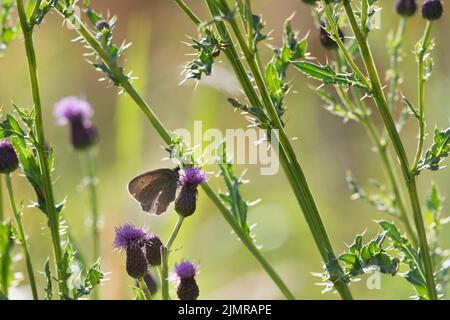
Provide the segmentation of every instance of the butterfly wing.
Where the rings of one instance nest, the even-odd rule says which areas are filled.
[[[178,169],[157,169],[159,170],[150,171],[135,178],[129,183],[128,188],[129,193],[140,203],[143,210],[151,214],[159,215],[165,212],[170,204],[175,199],[178,183]]]

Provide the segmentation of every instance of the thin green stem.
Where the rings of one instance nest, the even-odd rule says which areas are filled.
[[[337,260],[330,241],[311,192],[305,176],[297,158],[296,154],[284,130],[284,127],[274,105],[262,74],[262,72],[252,53],[249,49],[237,23],[226,1],[219,0],[220,5],[223,12],[243,52],[244,56],[251,71],[262,99],[262,104],[269,115],[273,126],[278,132],[278,139],[280,143],[280,153],[282,165],[294,191],[307,221],[322,257],[326,264],[334,263],[335,265]],[[333,278],[332,280],[343,299],[353,299],[347,285],[342,282],[337,278]],[[207,0],[208,5],[212,15],[217,17],[218,11],[213,2]],[[230,35],[226,35],[226,38],[231,39]],[[252,95],[248,98],[251,102]]]
[[[433,23],[430,21],[428,21],[420,45],[419,52],[417,53],[418,61],[418,94],[419,100],[418,109],[419,117],[419,137],[417,149],[415,159],[412,168],[411,167],[412,172],[416,172],[419,163],[422,156],[424,146],[426,130],[425,115],[425,87],[426,79],[424,74],[425,70],[424,71],[425,56],[431,41],[431,32]]]
[[[201,20],[193,13],[185,3],[183,0],[174,0],[176,3],[182,10],[194,23],[194,24],[199,25],[201,24]]]
[[[0,224],[4,221],[5,217],[4,212],[3,193],[3,184],[1,180],[0,181]]]
[[[372,89],[372,94],[385,125],[400,162],[401,168],[408,191],[414,215],[414,219],[419,239],[422,260],[424,265],[427,286],[430,299],[435,300],[437,296],[433,267],[428,244],[426,234],[420,203],[418,196],[415,177],[410,170],[409,162],[405,150],[388,106],[378,72],[370,49],[366,39],[359,28],[352,8],[350,2],[344,2],[344,8],[351,27],[354,33],[360,49],[361,55],[368,73]],[[331,11],[329,4],[324,0],[325,8]],[[335,22],[329,20],[330,25]]]
[[[56,210],[50,171],[49,160],[47,154],[43,122],[42,107],[40,93],[39,80],[37,70],[37,64],[33,41],[32,31],[27,20],[23,0],[17,0],[17,4],[20,23],[25,40],[25,46],[26,52],[33,99],[36,112],[35,123],[35,128],[38,145],[36,147],[42,178],[47,215],[51,234],[56,265],[58,277],[58,281],[61,298],[68,297],[68,289],[66,281],[64,278],[65,270],[61,270],[63,263],[63,258],[59,227],[60,221],[59,216]]]
[[[34,273],[31,257],[29,253],[26,235],[24,230],[21,213],[17,208],[14,197],[14,194],[10,174],[5,174],[4,177],[8,192],[9,199],[12,212],[15,218],[18,232],[20,239],[18,239],[21,245],[25,259],[26,266],[31,288],[32,294],[34,300],[39,300],[39,298]]]
[[[162,299],[165,300],[170,300],[169,289],[168,280],[169,276],[168,261],[169,250],[164,246],[162,246],[161,249],[161,273],[162,293]]]
[[[361,29],[363,33],[367,36],[367,29],[368,17],[368,13],[369,5],[368,0],[361,0]]]
[[[97,195],[97,178],[95,173],[95,169],[94,150],[90,149],[83,152],[86,174],[86,186],[88,190],[90,210],[91,211],[92,227],[91,231],[92,235],[93,261],[95,262],[100,257],[99,224],[98,196]]]
[[[110,69],[123,88],[130,96],[145,115],[166,144],[170,145],[172,142],[171,135],[159,120],[145,100],[141,97],[133,86],[125,76],[122,71],[102,48],[93,35],[79,18],[75,16],[74,18],[78,26],[76,30],[79,34],[99,57]],[[287,299],[295,299],[293,295],[281,278],[262,254],[251,239],[241,230],[240,226],[231,213],[225,206],[218,195],[212,189],[207,183],[202,185],[202,189],[217,207],[224,218],[244,245],[255,258],[278,287]],[[65,18],[65,7],[59,2],[56,7],[57,11]],[[246,70],[240,70],[245,73]]]
[[[92,261],[95,263],[99,258],[101,254],[100,250],[99,217],[98,201],[97,188],[97,182],[95,160],[94,152],[96,151],[91,148],[87,149],[89,150],[84,151],[82,155],[84,158],[86,174],[86,186],[88,191],[89,203],[91,215],[92,248]],[[95,289],[93,294],[94,299],[98,299],[98,289]]]
[[[184,221],[184,217],[183,217],[179,215],[178,218],[177,222],[168,240],[166,246],[161,250],[165,252],[163,253],[162,251],[162,270],[163,270],[161,279],[162,283],[162,287],[163,297],[164,301],[169,299],[168,290],[168,261],[170,253],[171,248],[179,232]]]
[[[149,289],[146,284],[144,279],[139,277],[138,282],[141,289],[144,294],[145,299],[148,300],[152,300],[152,297]]]

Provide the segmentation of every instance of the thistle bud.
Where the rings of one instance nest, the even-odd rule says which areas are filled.
[[[148,268],[147,260],[141,247],[139,244],[129,245],[126,249],[126,270],[129,276],[135,279],[139,279],[145,276],[147,272]]]
[[[188,261],[184,261],[179,264],[175,265],[174,273],[178,280],[177,287],[177,295],[180,300],[196,300],[199,295],[199,288],[196,281],[195,277],[197,272],[196,270],[196,266],[192,263]]]
[[[441,0],[424,0],[422,7],[422,17],[425,19],[430,20],[430,21],[439,19],[443,14],[443,4]]]
[[[152,275],[149,273],[147,273],[143,278],[145,283],[151,294],[152,295],[156,294],[158,290],[158,286]]]
[[[400,15],[405,17],[409,17],[414,15],[416,13],[417,9],[417,1],[415,0],[397,0],[396,5],[396,12]]]
[[[114,243],[114,246],[118,249],[126,252],[126,271],[132,278],[139,279],[146,275],[148,268],[147,258],[144,253],[143,248],[145,242],[148,236],[144,229],[136,227],[130,224],[126,224],[123,226],[116,228],[116,235]]]
[[[193,167],[183,170],[180,174],[179,182],[182,186],[181,190],[175,202],[175,209],[178,214],[183,217],[189,217],[195,212],[198,195],[198,186],[202,184],[206,181],[206,173],[197,167]]]
[[[14,171],[18,168],[19,164],[18,158],[16,153],[11,143],[5,140],[1,140],[0,143],[0,173],[3,174],[8,174]]]
[[[84,123],[79,121],[71,122],[71,143],[75,149],[80,150],[86,149],[95,144],[97,140],[97,131],[95,127],[90,123]]]
[[[111,28],[110,24],[105,20],[102,20],[98,21],[96,25],[96,29],[101,32],[104,30],[110,30]]]
[[[325,49],[330,50],[334,50],[338,49],[338,45],[334,39],[333,40],[331,36],[326,29],[326,25],[325,21],[322,21],[320,28],[320,39],[321,43]],[[339,27],[338,30],[339,36],[343,43],[345,40],[345,38],[343,33]]]
[[[149,265],[152,266],[157,266],[161,265],[161,246],[163,246],[163,244],[160,239],[160,238],[153,234],[148,236],[145,243],[145,251],[147,260]]]

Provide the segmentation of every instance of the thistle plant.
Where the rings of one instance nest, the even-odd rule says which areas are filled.
[[[84,24],[78,16],[74,15],[73,5],[74,1],[70,1],[63,4],[59,2],[55,4],[55,8],[63,17],[68,23],[77,24],[75,30],[79,35],[79,40],[91,49],[95,60],[91,62],[96,69],[106,74],[106,78],[110,80],[113,84],[119,87],[120,91],[128,94],[144,114],[149,122],[161,137],[166,145],[170,155],[174,154],[174,150],[186,150],[183,141],[178,137],[174,135],[165,127],[145,100],[136,90],[132,84],[133,77],[130,73],[126,74],[120,63],[120,59],[128,45],[124,43],[120,46],[115,45],[113,41],[113,33],[114,23],[109,23],[110,28],[104,28],[99,32],[96,26],[101,21],[106,21],[100,14],[93,11],[89,6],[89,2],[84,2],[84,12],[91,23],[96,29],[90,28]],[[201,187],[205,194],[210,198],[228,224],[230,225],[243,244],[258,261],[287,299],[293,299],[295,298],[281,278],[261,253],[250,236],[244,231],[236,218],[231,211],[216,192],[205,182]],[[168,277],[168,269],[164,267],[164,261],[167,252],[163,248],[162,252],[163,266],[163,295],[168,299],[165,282]],[[180,158],[184,158],[182,153]],[[114,18],[111,22],[115,22]]]

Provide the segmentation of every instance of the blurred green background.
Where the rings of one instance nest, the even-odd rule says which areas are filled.
[[[64,216],[76,241],[86,256],[90,258],[91,249],[87,195],[81,188],[83,173],[79,155],[69,146],[67,128],[57,126],[52,114],[53,104],[64,96],[77,95],[87,98],[95,109],[95,121],[100,133],[100,142],[97,148],[100,204],[102,219],[102,263],[107,279],[101,287],[101,299],[126,299],[132,297],[131,281],[124,269],[124,255],[113,250],[114,227],[128,222],[146,226],[165,240],[177,219],[173,209],[159,218],[146,215],[126,192],[126,183],[135,175],[153,169],[171,165],[161,160],[166,155],[161,146],[161,141],[133,104],[124,96],[117,97],[117,90],[98,81],[100,75],[84,59],[85,49],[78,43],[71,42],[76,33],[62,26],[62,19],[52,13],[36,31],[35,39],[44,106],[46,131],[56,153],[55,191],[59,201],[68,196]],[[216,64],[217,82],[187,82],[181,85],[183,66],[192,50],[184,44],[187,35],[197,37],[196,29],[171,0],[95,0],[93,5],[97,10],[119,16],[115,42],[131,41],[134,45],[127,51],[125,65],[137,75],[136,85],[169,128],[192,128],[194,120],[202,120],[204,128],[244,128],[248,124],[239,113],[234,112],[225,99],[240,91],[225,62]],[[288,97],[287,130],[290,137],[299,137],[294,143],[336,251],[341,252],[351,243],[355,235],[366,230],[369,237],[377,233],[375,219],[386,218],[365,203],[351,200],[345,181],[345,171],[350,169],[363,185],[372,177],[384,181],[378,157],[371,149],[370,141],[360,125],[353,123],[343,124],[341,119],[328,113],[308,87],[317,84],[295,72],[288,74],[296,92]],[[260,176],[258,166],[249,166],[247,176],[252,182],[242,188],[246,200],[263,200],[249,211],[249,220],[255,226],[256,242],[299,299],[337,299],[336,294],[323,294],[311,272],[322,272],[321,261],[310,233],[283,172],[275,176]],[[205,194],[200,194],[199,210],[185,224],[174,246],[177,250],[171,257],[171,263],[187,258],[200,265],[199,284],[202,298],[220,299],[278,299],[283,297],[255,260],[242,246]],[[436,41],[434,74],[427,86],[428,129],[448,127],[450,91],[450,66],[448,33],[450,22],[447,16],[437,23],[433,31]],[[253,0],[255,13],[262,13],[267,24],[266,31],[273,30],[273,44],[280,44],[283,21],[295,11],[293,25],[303,34],[310,32],[310,50],[320,62],[326,62],[326,54],[320,46],[310,9],[298,0]],[[22,39],[17,39],[0,59],[0,104],[5,112],[10,110],[11,102],[24,106],[31,104],[30,89]],[[46,228],[46,219],[37,209],[27,208],[24,214],[25,227],[30,236],[31,252],[36,270],[43,271],[44,263],[51,251],[50,236]],[[412,51],[426,23],[416,15],[408,25],[403,68],[405,81],[401,89],[412,101],[416,101],[415,58]],[[412,288],[400,277],[391,278],[383,277],[380,290],[367,290],[366,279],[351,285],[357,299],[406,299],[413,294]],[[386,48],[386,34],[397,27],[398,17],[394,14],[391,1],[379,1],[382,6],[382,29],[371,33],[372,47],[380,68],[387,68],[389,61]],[[433,180],[438,185],[443,196],[449,194],[450,182],[448,169],[436,173],[426,172],[420,176],[420,192],[423,203]],[[28,206],[35,196],[23,177],[15,175],[16,200]],[[401,134],[411,156],[415,149],[417,126],[411,120]],[[208,17],[203,1],[187,1],[203,19]],[[13,297],[30,297],[25,281],[13,290]],[[220,179],[210,175],[210,182],[218,188],[222,187]],[[446,247],[450,247],[449,233],[447,229],[442,238]],[[14,271],[25,273],[22,260]],[[44,276],[37,275],[42,290],[45,283]],[[269,58],[270,50],[263,47],[263,57]]]

